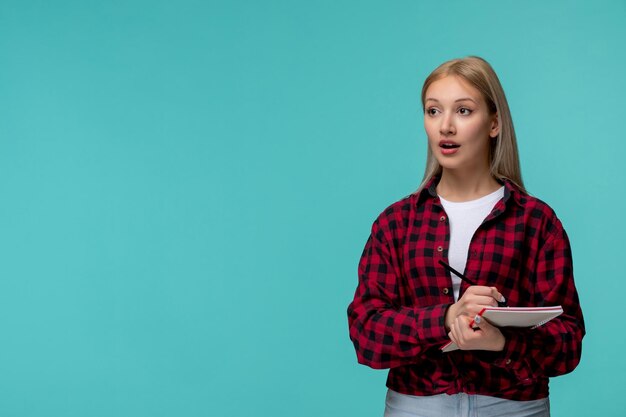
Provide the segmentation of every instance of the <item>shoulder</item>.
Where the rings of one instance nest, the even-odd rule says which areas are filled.
[[[403,230],[407,230],[411,213],[415,208],[418,202],[417,194],[411,194],[387,206],[376,218],[372,226],[372,233],[381,237],[388,234],[395,235]]]
[[[521,210],[521,214],[525,219],[526,224],[531,227],[531,230],[538,232],[538,238],[545,239],[563,234],[564,232],[563,226],[554,209],[547,203],[539,198],[528,194],[520,194],[516,200]]]

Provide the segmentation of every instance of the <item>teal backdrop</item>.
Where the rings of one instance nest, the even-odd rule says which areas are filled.
[[[470,55],[481,55],[494,66],[507,93],[517,132],[525,182],[531,193],[550,203],[563,222],[572,242],[576,280],[588,329],[581,363],[574,373],[551,380],[552,416],[625,416],[626,342],[621,311],[626,278],[621,260],[626,226],[625,142],[626,5],[624,1],[278,1],[68,1],[1,0],[0,17],[0,416],[64,416],[381,416],[387,374],[358,365],[348,334],[346,310],[357,283],[356,266],[374,218],[388,205],[415,190],[422,177],[426,146],[419,96],[425,76],[444,60]]]

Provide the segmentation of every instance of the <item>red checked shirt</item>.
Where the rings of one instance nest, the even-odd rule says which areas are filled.
[[[573,277],[571,252],[567,235],[556,215],[548,205],[524,193],[505,179],[505,194],[475,233],[470,244],[465,274],[478,285],[495,286],[506,298],[509,306],[563,306],[564,314],[536,329],[500,328],[506,340],[503,352],[471,351],[441,352],[440,347],[449,341],[444,325],[445,310],[454,302],[451,276],[437,261],[441,259],[447,262],[450,231],[448,219],[435,190],[438,178],[434,178],[419,193],[413,194],[387,208],[374,223],[359,264],[359,280],[354,299],[348,308],[350,337],[354,344],[359,362],[377,369],[390,368],[386,386],[397,392],[418,396],[457,393],[480,394],[515,400],[532,400],[548,397],[548,378],[570,372],[579,364],[585,328]],[[462,282],[461,295],[469,286]]]

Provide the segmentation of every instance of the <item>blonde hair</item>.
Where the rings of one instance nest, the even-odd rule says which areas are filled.
[[[497,112],[498,124],[500,128],[497,137],[491,139],[490,156],[490,171],[493,177],[499,180],[507,179],[519,187],[522,191],[526,192],[522,179],[516,137],[509,108],[504,91],[495,72],[488,62],[478,56],[470,56],[465,58],[455,59],[445,62],[435,69],[426,79],[423,86],[421,95],[422,107],[425,112],[425,95],[428,88],[433,82],[448,76],[458,76],[480,91],[487,104],[490,115]],[[427,160],[423,180],[418,190],[422,189],[433,177],[441,175],[442,169],[437,160],[432,153],[430,146],[427,146]]]

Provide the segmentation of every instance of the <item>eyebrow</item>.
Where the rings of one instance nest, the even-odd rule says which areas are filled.
[[[466,101],[471,101],[477,104],[478,104],[474,99],[467,97],[465,98],[460,98],[456,100],[455,101],[455,102]],[[431,101],[439,102],[440,101],[434,98],[427,98],[424,102]]]

